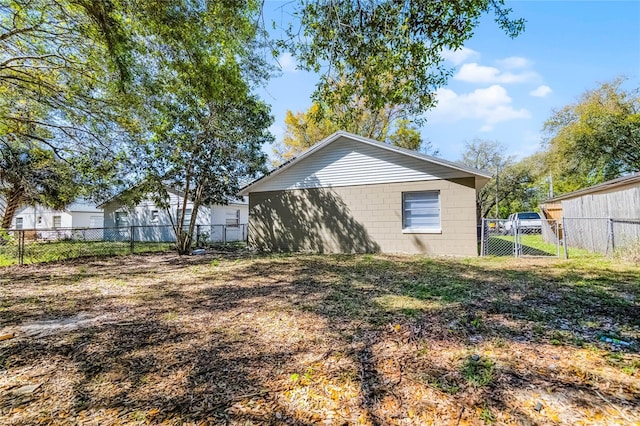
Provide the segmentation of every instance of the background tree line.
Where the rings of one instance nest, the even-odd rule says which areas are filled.
[[[544,137],[540,151],[517,162],[513,157],[505,155],[505,147],[496,141],[475,140],[466,144],[461,162],[470,166],[494,172],[494,177],[478,194],[479,217],[506,217],[512,212],[537,210],[540,203],[549,197],[551,186],[554,194],[558,195],[601,183],[627,174],[640,171],[640,88],[623,89],[624,78],[620,77],[610,82],[606,82],[580,95],[577,101],[553,112],[544,125]]]

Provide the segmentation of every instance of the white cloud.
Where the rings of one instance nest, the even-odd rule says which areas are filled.
[[[528,59],[523,57],[514,56],[508,57],[497,61],[497,64],[503,68],[510,69],[526,68],[531,66],[532,62]]]
[[[296,61],[290,53],[286,52],[278,57],[277,61],[282,71],[286,73],[290,73],[297,72],[296,65]]]
[[[527,119],[532,116],[527,109],[515,109],[512,105],[512,101],[505,88],[499,85],[493,85],[487,88],[477,89],[467,94],[458,94],[452,90],[443,88],[436,90],[436,98],[438,102],[436,108],[428,114],[429,121],[436,123],[450,123],[469,119],[482,120],[483,124],[479,130],[483,132],[491,131],[495,124],[516,119]]]
[[[552,90],[549,86],[545,85],[541,85],[529,93],[531,96],[538,97],[545,97],[551,93],[552,93]]]
[[[503,84],[529,82],[538,78],[538,74],[532,71],[523,71],[519,73],[513,73],[508,71],[504,72],[495,67],[483,66],[476,63],[467,63],[460,68],[459,72],[454,75],[454,79],[472,83],[498,83]]]
[[[470,59],[479,57],[479,53],[471,49],[464,47],[457,50],[450,50],[446,49],[442,51],[442,57],[457,66],[465,62]]]

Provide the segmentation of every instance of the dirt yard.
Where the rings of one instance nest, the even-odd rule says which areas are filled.
[[[319,256],[251,256],[234,252],[180,258],[174,255],[132,256],[0,269],[0,353],[0,425],[61,424],[265,424],[300,425],[323,424],[413,425],[518,424],[640,424],[640,268],[600,260],[434,259],[369,255]]]

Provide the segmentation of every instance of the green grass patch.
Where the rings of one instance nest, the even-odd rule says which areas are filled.
[[[124,255],[131,254],[131,246],[129,242],[91,241],[58,241],[54,242],[41,242],[25,244],[24,251],[24,264],[44,263],[76,258],[85,257],[117,255]],[[160,252],[169,251],[174,244],[169,243],[139,242],[134,244],[133,253],[140,254],[138,253]],[[4,264],[18,264],[17,249],[15,255],[10,257],[0,252],[0,267]]]

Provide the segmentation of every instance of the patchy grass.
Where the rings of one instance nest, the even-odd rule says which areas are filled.
[[[89,241],[64,240],[60,241],[38,242],[30,242],[25,244],[24,259],[24,264],[45,263],[77,258],[86,257],[118,255],[126,255],[131,254],[131,246],[130,242],[115,241]],[[140,242],[135,242],[133,253],[165,252],[170,250],[174,244],[170,243]],[[16,244],[12,243],[0,248],[0,267],[10,265],[15,265],[19,263],[18,256],[18,249]]]
[[[293,424],[474,424],[631,424],[640,417],[640,318],[639,314],[640,268],[604,259],[573,260],[492,258],[456,259],[372,255],[300,256],[289,255],[253,256],[232,251],[203,256],[148,255],[6,268],[0,278],[0,335],[15,332],[17,337],[0,342],[0,424],[132,423]],[[630,343],[629,347],[600,340],[606,336]],[[20,394],[24,386],[40,384],[32,393]]]

